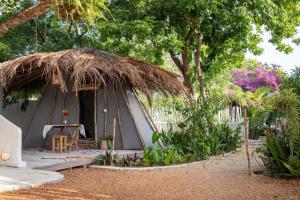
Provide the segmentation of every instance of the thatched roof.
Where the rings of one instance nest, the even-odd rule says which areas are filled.
[[[90,49],[71,49],[63,51],[46,53],[37,53],[30,55],[20,57],[0,64],[0,81],[7,91],[11,91],[25,86],[36,80],[44,80],[49,81],[53,73],[57,73],[60,79],[62,91],[67,92],[66,80],[67,80],[66,76],[74,83],[73,87],[76,91],[84,82],[89,82],[106,85],[106,81],[108,78],[122,83],[127,82],[133,87],[138,89],[148,96],[151,90],[160,91],[174,95],[178,94],[184,89],[182,84],[179,80],[177,75],[173,73],[150,64],[128,57],[124,57],[102,51]]]

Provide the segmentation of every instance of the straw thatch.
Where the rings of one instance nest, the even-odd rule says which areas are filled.
[[[128,57],[124,57],[102,51],[90,49],[71,49],[58,52],[38,53],[17,58],[0,64],[0,80],[6,91],[13,91],[22,88],[36,80],[43,80],[47,82],[50,80],[53,73],[58,74],[60,81],[60,87],[63,92],[67,92],[67,80],[73,81],[73,88],[76,92],[80,86],[86,84],[101,84],[106,85],[106,80],[109,79],[123,83],[125,82],[138,89],[147,95],[149,95],[151,90],[160,91],[176,95],[180,93],[184,89],[176,74],[147,63]]]

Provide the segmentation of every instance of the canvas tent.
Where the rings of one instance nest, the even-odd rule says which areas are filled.
[[[182,91],[183,87],[176,74],[146,63],[127,57],[123,57],[102,51],[90,49],[71,49],[58,52],[44,53],[37,53],[21,57],[0,64],[0,79],[5,97],[16,92],[26,97],[27,93],[37,87],[42,88],[39,100],[34,102],[25,100],[16,104],[10,104],[3,109],[2,115],[19,126],[23,132],[23,147],[32,148],[49,147],[51,143],[51,134],[47,135],[46,139],[42,138],[43,125],[62,123],[62,110],[67,110],[70,114],[67,120],[71,123],[81,123],[85,126],[87,138],[96,142],[99,137],[112,134],[113,124],[113,119],[116,118],[116,134],[115,139],[116,149],[140,149],[152,145],[151,138],[155,128],[143,105],[136,96],[136,89],[140,91],[149,97],[152,91],[160,91],[166,94],[177,95]],[[26,108],[25,112],[21,111],[20,107]]]

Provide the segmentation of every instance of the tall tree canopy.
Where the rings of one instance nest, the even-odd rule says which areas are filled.
[[[259,45],[262,40],[262,34],[264,29],[271,33],[272,37],[269,41],[276,46],[278,50],[288,53],[293,49],[283,41],[287,38],[293,38],[297,32],[297,27],[300,23],[300,2],[293,0],[280,1],[274,0],[267,1],[259,0],[255,1],[241,0],[237,1],[233,0],[213,0],[209,1],[203,0],[134,0],[130,1],[118,0],[112,0],[108,7],[114,15],[115,20],[111,23],[103,23],[98,26],[100,32],[94,45],[103,48],[109,49],[122,54],[136,54],[140,56],[146,54],[144,59],[158,63],[162,61],[162,56],[168,54],[172,59],[182,74],[185,85],[189,88],[191,93],[194,93],[195,85],[199,88],[203,96],[205,96],[205,90],[204,73],[206,74],[206,78],[213,77],[208,75],[217,73],[222,69],[229,66],[237,66],[241,64],[247,51],[257,54],[263,52]],[[143,49],[146,45],[147,49]]]
[[[295,0],[278,1],[274,0],[267,1],[259,0],[252,1],[244,0],[171,0],[112,0],[106,5],[113,15],[114,21],[101,21],[101,23],[95,23],[95,18],[101,18],[106,8],[104,4],[105,0],[52,0],[46,15],[36,17],[11,30],[0,38],[0,56],[2,61],[21,54],[36,51],[58,50],[78,46],[83,47],[87,46],[112,51],[124,55],[133,56],[154,64],[162,64],[166,56],[174,62],[184,79],[184,83],[190,90],[191,95],[198,89],[202,97],[206,97],[205,82],[225,68],[241,65],[247,50],[257,55],[263,51],[258,45],[262,40],[262,34],[264,29],[273,35],[270,40],[279,50],[287,53],[292,51],[291,47],[283,42],[288,38],[294,38],[300,23],[300,2]],[[7,22],[7,19],[13,18],[25,12],[50,0],[42,0],[38,1],[30,0],[2,0],[0,20],[0,25]],[[88,21],[96,26],[88,27],[86,21]],[[57,20],[57,16],[67,20]],[[73,23],[76,19],[77,23]]]

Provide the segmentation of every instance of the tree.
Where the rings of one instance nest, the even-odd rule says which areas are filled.
[[[255,66],[249,66],[252,68],[237,69],[232,71],[233,83],[238,86],[243,90],[243,97],[237,103],[243,107],[244,129],[244,133],[247,159],[248,163],[248,171],[250,176],[252,174],[250,157],[248,143],[249,136],[248,123],[248,109],[251,107],[261,108],[263,98],[267,92],[263,89],[266,88],[273,92],[279,92],[279,85],[282,78],[278,75],[278,71],[277,67],[271,67],[259,65],[258,66],[258,62]]]
[[[103,11],[108,11],[104,3],[106,0],[87,0],[89,1],[84,0],[80,1],[74,0],[42,0],[34,4],[35,1],[30,1],[32,5],[19,13],[5,18],[0,23],[0,35],[1,35],[18,26],[34,18],[44,15],[47,11],[51,9],[57,12],[58,16],[66,18],[72,21],[81,19],[82,20],[86,20],[90,23],[94,23],[97,17],[104,18]],[[1,10],[8,11],[16,6],[16,1],[12,0],[5,4],[1,6]],[[5,0],[1,0],[1,3]]]
[[[283,43],[284,39],[293,37],[297,31],[296,27],[300,24],[299,15],[294,13],[300,13],[300,3],[294,0],[280,1],[249,1],[245,0],[237,1],[224,1],[214,0],[210,1],[198,0],[191,0],[187,1],[177,0],[170,1],[160,0],[141,0],[129,1],[113,0],[109,5],[109,9],[114,13],[115,21],[110,24],[106,24],[99,26],[100,34],[105,36],[99,38],[99,43],[107,43],[111,38],[116,39],[121,42],[115,44],[114,48],[118,51],[128,44],[132,46],[151,42],[153,46],[152,50],[158,52],[160,56],[169,55],[174,62],[184,78],[184,84],[189,89],[191,94],[195,93],[195,86],[199,88],[202,99],[205,99],[205,80],[212,78],[214,74],[218,73],[225,68],[235,66],[240,66],[244,58],[245,53],[248,51],[258,54],[262,51],[259,47],[259,43],[262,39],[262,33],[265,28],[272,36],[271,42],[276,45],[279,50],[287,53],[291,51],[291,47]],[[135,28],[141,29],[141,24],[145,31],[135,31]]]

